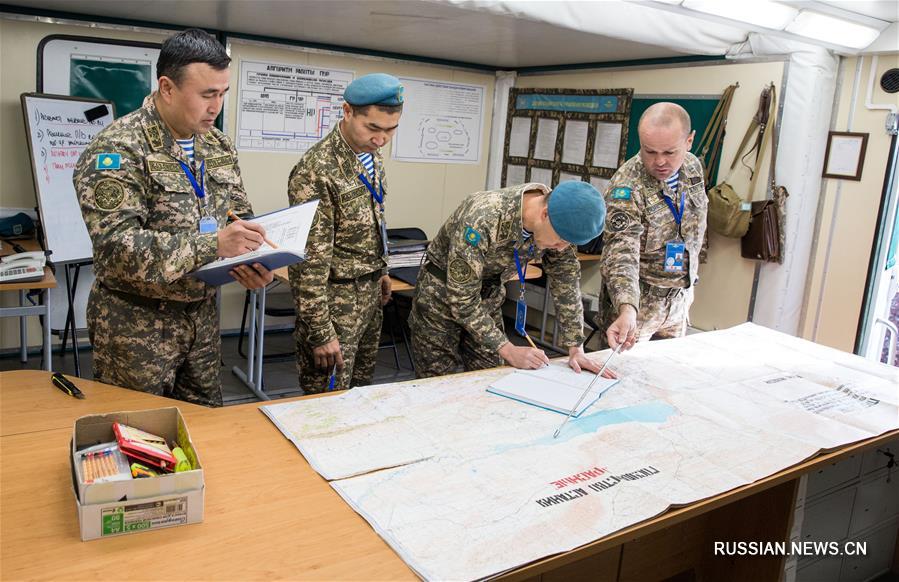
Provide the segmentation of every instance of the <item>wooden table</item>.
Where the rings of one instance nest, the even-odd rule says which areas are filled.
[[[48,290],[57,286],[57,282],[53,273],[49,267],[44,267],[44,277],[39,281],[25,282],[0,283],[0,292],[11,291],[18,291],[19,301],[19,307],[0,307],[0,318],[7,317],[18,317],[20,330],[20,359],[22,363],[27,363],[27,322],[25,317],[35,315],[44,317],[42,328],[42,345],[44,369],[50,371],[52,367]],[[18,241],[14,241],[28,251],[42,250],[35,239],[26,239]],[[26,305],[26,294],[27,290],[40,290],[40,303],[36,305]],[[5,256],[15,253],[9,241],[5,241],[0,255]]]
[[[328,580],[385,580],[414,579],[413,572],[304,460],[297,450],[258,409],[258,402],[214,410],[76,378],[87,399],[77,401],[51,386],[47,372],[17,371],[0,374],[0,579],[86,580],[91,579],[231,580],[279,579]],[[713,557],[713,541],[783,541],[789,530],[799,476],[899,437],[899,430],[818,457],[744,487],[666,513],[566,553],[544,559],[506,574],[510,580],[662,580],[674,576],[698,580],[777,581],[783,568],[783,557]],[[67,452],[74,420],[82,414],[163,407],[175,404],[181,408],[206,473],[204,523],[87,542],[80,541]]]

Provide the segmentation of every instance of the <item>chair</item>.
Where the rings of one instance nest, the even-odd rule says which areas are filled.
[[[395,331],[398,327],[413,372],[415,367],[408,338],[405,329],[405,324],[399,310],[401,305],[411,310],[412,298],[405,294],[393,294],[393,300],[384,307],[384,325],[391,339],[380,344],[378,349],[393,349],[396,368],[400,370],[400,365],[397,347],[397,339]],[[426,234],[422,229],[415,227],[407,227],[403,228],[392,228],[387,230],[388,240],[428,240]]]
[[[264,315],[272,317],[296,317],[296,312],[292,294],[269,294],[267,298]],[[246,290],[245,300],[238,341],[238,352],[241,357],[247,358],[243,348],[244,339],[250,295],[250,291]],[[278,353],[267,353],[263,355],[263,360],[266,361],[293,356],[296,352],[295,349],[291,351]]]
[[[587,346],[594,335],[600,330],[600,326],[594,321],[598,314],[597,310],[584,311],[584,322],[591,331],[584,342],[584,351],[588,352]]]

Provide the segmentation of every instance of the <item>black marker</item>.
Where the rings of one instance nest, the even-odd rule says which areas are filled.
[[[74,397],[81,399],[85,398],[84,394],[69,380],[60,373],[53,373],[51,377],[52,383],[64,392]]]

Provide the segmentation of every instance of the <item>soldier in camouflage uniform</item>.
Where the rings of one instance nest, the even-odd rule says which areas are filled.
[[[689,309],[693,299],[693,287],[698,280],[699,256],[706,228],[707,201],[701,164],[689,151],[693,140],[689,116],[684,109],[674,103],[658,103],[646,110],[638,126],[641,148],[639,154],[627,161],[613,176],[605,195],[608,211],[601,268],[605,290],[598,323],[606,332],[604,339],[612,348],[621,343],[628,350],[636,341],[677,337],[685,335]]]
[[[402,111],[402,86],[397,78],[384,74],[362,76],[349,85],[344,93],[343,118],[324,139],[308,150],[291,172],[288,185],[289,200],[292,206],[316,199],[320,200],[306,246],[306,261],[290,267],[290,279],[297,311],[295,335],[297,343],[297,364],[301,388],[307,393],[321,392],[329,387],[332,374],[335,388],[342,389],[371,383],[374,372],[383,316],[382,307],[390,298],[390,281],[387,271],[387,247],[384,205],[387,190],[380,148],[387,144],[397,128]]]
[[[596,237],[602,229],[605,213],[602,195],[589,184],[573,181],[561,183],[551,194],[545,185],[533,183],[473,194],[462,203],[445,223],[429,246],[426,261],[419,275],[410,317],[411,341],[417,376],[430,377],[455,372],[461,365],[467,371],[504,365],[504,361],[517,368],[536,369],[549,362],[542,350],[511,345],[505,334],[501,310],[505,297],[505,281],[516,280],[523,287],[526,264],[529,259],[539,259],[548,278],[561,332],[560,344],[569,349],[569,365],[578,372],[582,368],[597,372],[599,367],[583,355],[583,310],[580,291],[580,267],[573,244],[582,244]]]
[[[251,213],[231,140],[213,126],[229,83],[228,58],[221,44],[202,30],[190,30],[175,35],[163,44],[157,67],[159,90],[145,99],[141,108],[119,119],[97,135],[79,158],[73,180],[93,247],[95,282],[88,301],[87,320],[94,356],[94,377],[103,382],[210,406],[221,406],[219,319],[215,299],[216,289],[187,274],[219,257],[233,257],[259,247],[265,232],[257,225],[239,220],[226,227],[229,208],[239,215]],[[259,288],[272,280],[272,274],[259,265],[237,267],[231,274],[246,288]]]

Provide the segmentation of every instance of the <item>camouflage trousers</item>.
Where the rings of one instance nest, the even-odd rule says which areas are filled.
[[[223,406],[220,376],[221,346],[217,305],[215,296],[188,306],[182,303],[161,301],[158,307],[137,304],[95,282],[89,297],[86,314],[90,340],[93,347],[93,371],[95,379],[105,383],[207,406]]]
[[[439,376],[453,373],[463,370],[467,371],[491,368],[504,365],[504,361],[495,350],[488,349],[476,342],[469,332],[455,321],[448,305],[445,284],[428,271],[422,268],[415,290],[415,296],[409,319],[413,360],[415,364],[416,376],[420,378]],[[480,298],[490,313],[497,328],[504,332],[504,326],[501,309],[505,296],[505,287],[497,281],[495,284],[483,284]]]
[[[383,318],[383,313],[380,301],[380,284],[378,279],[370,280],[361,279],[354,281],[344,282],[328,281],[329,314],[339,340],[345,367],[336,371],[335,390],[371,384],[375,368]],[[332,369],[322,369],[315,366],[313,352],[304,324],[298,319],[295,334],[297,345],[297,366],[300,385],[306,394],[323,392],[327,390]]]
[[[637,341],[643,341],[684,337],[689,319],[689,310],[693,300],[693,287],[677,291],[650,287],[641,282],[640,308],[637,315]],[[609,347],[605,332],[617,317],[607,293],[602,292],[599,315],[595,321],[600,327],[599,336],[602,349]]]

